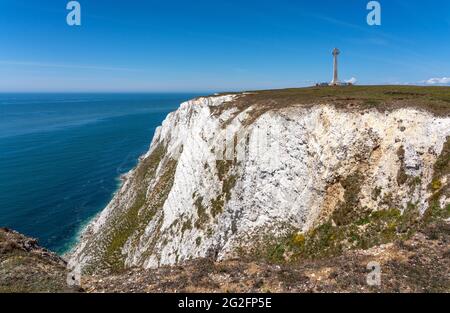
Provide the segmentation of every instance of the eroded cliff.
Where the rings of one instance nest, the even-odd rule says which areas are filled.
[[[352,248],[364,249],[410,236],[430,219],[448,219],[450,198],[449,192],[450,122],[449,112],[450,92],[448,88],[435,89],[400,87],[351,87],[347,89],[317,88],[221,95],[197,98],[182,104],[177,111],[171,113],[157,130],[148,153],[141,157],[138,166],[124,177],[123,184],[107,207],[86,229],[79,244],[73,252],[69,264],[89,272],[121,269],[135,266],[149,268],[178,263],[195,258],[210,257],[217,260],[249,255],[274,261],[333,255]]]

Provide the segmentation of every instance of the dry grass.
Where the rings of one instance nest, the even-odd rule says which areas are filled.
[[[387,86],[358,86],[318,87],[296,88],[275,90],[251,91],[244,93],[232,93],[240,96],[238,98],[221,106],[213,108],[213,113],[217,115],[228,109],[237,108],[236,115],[254,105],[253,111],[250,118],[247,122],[248,125],[265,112],[272,110],[279,110],[284,108],[293,106],[310,107],[314,105],[327,104],[333,104],[338,108],[351,110],[356,109],[375,109],[383,112],[397,109],[405,107],[413,107],[427,111],[439,116],[450,116],[450,87],[396,86]]]

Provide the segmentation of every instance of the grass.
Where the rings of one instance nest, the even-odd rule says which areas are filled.
[[[144,206],[145,202],[145,196],[141,193],[136,196],[136,197],[132,206],[121,215],[121,220],[120,224],[116,225],[110,235],[108,246],[107,244],[104,260],[113,270],[118,270],[124,267],[124,259],[122,253],[122,249],[126,242],[135,230],[138,224],[138,219],[137,217],[140,209]]]
[[[229,171],[233,166],[234,161],[232,160],[216,160],[216,166],[218,173],[219,180],[222,181],[224,180]]]
[[[32,239],[6,229],[0,228],[0,293],[38,293],[49,292],[72,292],[77,291],[68,286],[66,281],[67,277],[67,270],[63,260],[52,254],[51,252],[44,250],[38,246],[36,241]]]
[[[365,249],[382,244],[410,238],[418,229],[426,229],[430,225],[450,217],[450,205],[441,208],[439,200],[444,193],[448,195],[450,187],[441,183],[442,177],[450,175],[450,136],[445,143],[443,149],[434,166],[433,180],[429,187],[433,194],[429,200],[429,207],[421,217],[417,207],[410,202],[402,213],[397,207],[370,212],[359,205],[358,196],[362,179],[360,174],[356,173],[344,179],[341,183],[345,189],[344,201],[339,203],[329,219],[322,224],[304,234],[299,234],[297,229],[280,238],[272,238],[263,244],[263,258],[272,262],[285,263],[287,254],[289,261],[307,258],[317,258],[338,255],[344,250],[357,248]],[[387,199],[382,201],[387,204],[395,205],[394,201],[388,199],[390,195],[386,195]],[[372,194],[375,198],[379,198],[380,190],[374,189]]]
[[[407,185],[412,193],[413,192],[417,186],[421,185],[422,178],[419,176],[412,176],[407,174],[405,168],[406,170],[405,159],[405,151],[403,146],[400,146],[398,150],[397,151],[397,156],[400,162],[400,165],[398,170],[396,179],[398,186],[401,186],[407,184]]]
[[[449,183],[443,184],[443,177],[450,176],[450,136],[446,141],[442,151],[434,165],[433,179],[428,189],[433,193],[429,200],[429,207],[422,216],[415,204],[410,202],[402,212],[390,194],[385,195],[379,204],[388,205],[389,209],[370,211],[360,205],[359,200],[360,187],[364,176],[357,172],[340,181],[345,190],[344,195],[344,200],[339,202],[330,217],[320,225],[303,234],[295,229],[288,229],[284,235],[279,237],[265,236],[256,247],[256,251],[249,251],[254,258],[260,258],[270,262],[279,263],[294,262],[300,259],[313,259],[338,255],[349,249],[366,249],[378,245],[410,238],[414,233],[421,229],[426,229],[431,225],[450,217],[450,205],[441,207],[439,199],[444,195],[449,196],[450,190]],[[404,180],[400,180],[399,184],[407,183],[414,187],[420,180],[408,177]],[[381,193],[380,188],[374,188],[371,198],[378,199]],[[403,166],[404,149],[400,149],[398,154]]]
[[[160,209],[164,203],[172,187],[177,162],[174,160],[167,160],[162,166],[160,177],[149,194],[147,194],[147,189],[148,181],[154,178],[156,171],[161,164],[166,153],[165,147],[160,143],[149,156],[140,162],[132,178],[132,182],[135,187],[135,195],[130,206],[119,211],[112,218],[101,239],[101,243],[96,244],[101,247],[101,259],[98,265],[104,264],[106,268],[115,271],[119,271],[123,269],[125,260],[121,250],[129,240],[133,246],[137,244],[146,227],[154,217],[158,209]]]
[[[183,224],[181,230],[183,235],[186,231],[188,231],[192,229],[192,221],[191,219],[187,219]]]
[[[236,93],[236,95],[241,95],[236,99],[217,107],[211,107],[214,114],[219,115],[226,110],[237,107],[237,111],[234,116],[253,106],[253,110],[245,124],[249,125],[261,115],[268,111],[281,109],[294,106],[310,107],[317,104],[334,104],[337,108],[348,109],[376,109],[382,112],[407,107],[413,107],[424,110],[440,116],[450,116],[450,87],[396,86],[386,85],[384,86],[358,86],[318,87],[296,88],[275,90],[253,91],[249,91],[248,94]]]
[[[438,218],[450,218],[450,205],[446,205],[445,207],[441,207],[439,199],[444,195],[448,198],[450,195],[450,185],[448,181],[450,177],[450,137],[447,137],[446,141],[441,152],[434,165],[433,170],[433,177],[431,182],[427,189],[433,193],[429,200],[429,205],[427,209],[424,214],[424,220],[428,222],[431,220]],[[442,181],[444,177],[447,177],[447,183],[444,185]]]
[[[203,204],[203,197],[197,197],[194,203],[195,208],[196,206],[197,214],[198,218],[195,223],[195,227],[198,229],[203,229],[204,225],[209,221],[209,216],[207,212],[206,213],[206,208]]]
[[[261,245],[262,252],[257,253],[251,252],[252,254],[272,263],[289,263],[304,259],[318,259],[340,255],[343,251],[351,249],[367,249],[374,246],[395,241],[395,240],[409,238],[417,227],[419,218],[418,210],[412,204],[409,209],[402,214],[399,209],[394,208],[390,209],[355,214],[355,218],[344,225],[336,225],[331,218],[317,227],[304,234],[300,234],[298,230],[290,231],[286,235],[276,238],[265,238]]]
[[[377,200],[380,196],[382,191],[381,187],[375,187],[372,192],[372,196],[371,194],[372,200],[376,201],[374,200]]]
[[[405,165],[404,161],[405,157],[405,151],[403,146],[400,146],[397,152],[398,159],[400,160],[400,166],[397,175],[397,183],[399,186],[404,185],[407,181],[409,177],[408,176],[406,173],[405,169]]]
[[[214,199],[211,200],[211,213],[213,217],[214,218],[223,212],[224,208],[225,202],[223,199],[223,195],[219,195]]]
[[[209,201],[209,204],[206,208],[203,204],[203,197],[197,197],[195,193],[193,196],[194,200],[194,206],[196,207],[198,219],[195,223],[195,227],[199,229],[203,229],[205,224],[210,220],[210,215],[214,218],[223,213],[226,202],[230,200],[231,196],[231,192],[235,185],[237,180],[237,176],[230,173],[234,165],[234,161],[228,160],[216,160],[216,166],[219,180],[222,182],[222,188],[221,192],[214,198]],[[207,211],[209,208],[209,214]]]
[[[434,165],[433,170],[434,168],[434,177],[435,179],[441,177],[450,173],[450,137],[447,137],[447,138],[446,142],[445,142],[441,153]]]
[[[360,191],[362,179],[362,175],[360,173],[356,173],[352,175],[341,181],[341,185],[345,190],[344,197],[344,201],[340,201],[337,205],[336,209],[333,211],[332,216],[333,221],[338,225],[344,225],[349,223],[355,219],[355,208],[358,207],[359,202],[359,198],[358,198]]]

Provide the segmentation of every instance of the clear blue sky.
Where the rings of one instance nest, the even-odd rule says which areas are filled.
[[[368,0],[277,1],[251,0],[230,1],[224,0],[145,1],[141,0],[79,0],[82,8],[82,26],[70,28],[66,23],[66,0],[0,0],[0,92],[35,91],[218,91],[289,87],[309,85],[315,81],[331,81],[332,49],[336,46],[341,49],[341,80],[356,78],[359,84],[418,84],[435,77],[434,82],[449,83],[450,71],[450,0],[380,0],[382,7],[382,26],[369,26],[366,22]]]

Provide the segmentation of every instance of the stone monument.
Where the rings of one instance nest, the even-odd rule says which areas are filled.
[[[333,60],[333,79],[330,84],[331,85],[339,85],[338,72],[338,55],[340,54],[340,50],[336,48],[335,48],[332,53],[334,59]]]

